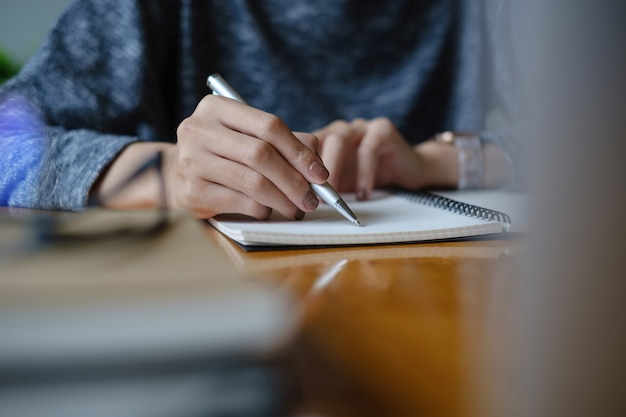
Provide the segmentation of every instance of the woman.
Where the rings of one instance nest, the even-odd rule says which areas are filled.
[[[90,196],[100,198],[106,206],[118,208],[149,207],[159,204],[159,178],[147,173],[120,192],[110,193],[144,161],[161,150],[169,207],[187,209],[204,219],[228,211],[264,219],[274,210],[291,219],[300,219],[319,204],[308,184],[328,181],[340,191],[352,191],[365,200],[375,187],[393,186],[410,188],[498,186],[510,179],[508,143],[484,130],[485,110],[492,91],[484,82],[490,55],[487,48],[494,35],[482,4],[467,0],[399,0],[388,2],[348,0],[296,2],[286,0],[244,1],[199,1],[81,0],[73,4],[56,24],[41,48],[18,76],[3,87],[2,95],[24,97],[42,113],[49,143],[38,180],[28,184],[32,205],[40,208],[82,209]],[[226,98],[207,95],[205,79],[212,72],[220,72],[251,105],[246,106]],[[447,133],[430,140],[443,131],[468,132],[472,134]]]

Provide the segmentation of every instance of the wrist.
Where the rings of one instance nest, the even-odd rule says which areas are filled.
[[[456,188],[461,189],[484,188],[484,178],[485,164],[482,143],[479,136],[471,133],[455,132],[447,131],[435,135],[434,140],[439,143],[454,147],[457,153],[458,177]]]
[[[142,209],[158,207],[161,203],[162,189],[160,174],[154,169],[148,170],[120,189],[119,185],[125,181],[143,164],[151,158],[155,157],[156,153],[160,151],[164,153],[173,145],[159,142],[136,142],[131,144],[123,150],[117,156],[102,173],[92,188],[90,195],[101,203],[105,207],[117,209]]]
[[[454,147],[432,140],[428,140],[415,146],[414,149],[419,159],[420,172],[419,177],[419,183],[416,188],[443,188],[447,189],[456,187],[458,182],[458,160],[457,153]]]

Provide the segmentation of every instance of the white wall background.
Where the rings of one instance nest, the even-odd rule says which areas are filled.
[[[62,12],[73,0],[0,0],[0,46],[11,58],[19,63],[24,63],[36,50],[54,22]]]

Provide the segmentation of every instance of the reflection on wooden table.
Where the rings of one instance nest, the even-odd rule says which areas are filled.
[[[436,416],[497,415],[509,393],[507,374],[511,340],[503,329],[506,323],[513,284],[522,243],[520,239],[490,240],[367,247],[257,252],[245,252],[211,228],[207,230],[238,267],[290,290],[298,300],[302,315],[299,334],[287,354],[298,372],[302,394],[295,411],[295,415],[366,416]]]

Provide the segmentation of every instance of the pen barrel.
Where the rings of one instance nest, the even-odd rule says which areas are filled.
[[[222,78],[220,74],[211,74],[207,79],[207,86],[212,90],[213,94],[230,98],[244,104],[248,104],[246,102],[226,80]]]
[[[310,184],[310,187],[318,197],[319,197],[326,203],[332,207],[349,221],[359,226],[361,225],[354,214],[337,192],[326,182],[322,184]]]
[[[310,184],[310,187],[316,195],[322,199],[323,201],[332,206],[335,206],[336,203],[341,200],[341,197],[327,182],[322,184]]]

